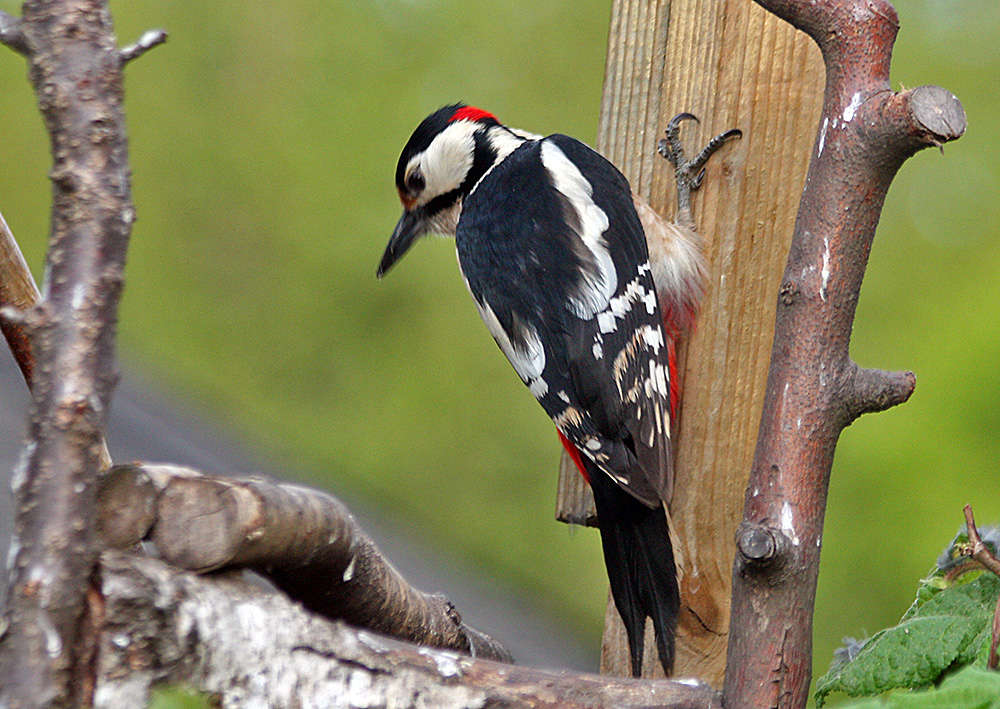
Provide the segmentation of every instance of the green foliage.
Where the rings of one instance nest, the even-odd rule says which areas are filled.
[[[828,673],[816,681],[816,702],[821,707],[831,692],[842,692],[852,696],[873,696],[901,688],[917,689],[939,684],[947,674],[966,666],[985,667],[992,634],[992,621],[1000,590],[1000,580],[977,565],[970,565],[960,551],[968,538],[963,531],[939,558],[938,565],[920,584],[915,599],[899,623],[874,635],[849,659],[835,663]],[[953,706],[949,704],[915,704],[912,706]]]
[[[918,692],[894,693],[884,697],[867,699],[842,705],[839,709],[1000,709],[1000,673],[975,667],[967,667],[944,680],[939,688]]]

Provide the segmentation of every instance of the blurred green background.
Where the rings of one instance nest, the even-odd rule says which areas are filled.
[[[480,569],[503,576],[561,616],[594,648],[599,642],[606,585],[596,532],[571,530],[553,521],[558,444],[550,424],[487,335],[460,279],[451,243],[435,240],[418,247],[380,284],[373,272],[399,211],[392,180],[397,154],[419,119],[446,102],[463,100],[489,109],[513,126],[595,140],[610,2],[407,0],[257,3],[134,0],[112,5],[123,45],[153,26],[168,29],[171,40],[127,69],[127,108],[137,209],[120,330],[123,358],[179,397],[235,425],[252,448],[290,462],[287,469],[329,471],[313,483],[365,497],[420,531],[424,542],[454,551]],[[909,404],[856,422],[841,438],[834,471],[817,604],[816,669],[823,672],[841,636],[873,632],[896,621],[911,600],[916,581],[958,529],[963,504],[972,503],[981,522],[998,520],[1000,293],[1000,144],[995,137],[1000,124],[1000,4],[949,0],[897,0],[902,27],[893,64],[894,87],[938,83],[959,95],[969,115],[969,133],[942,154],[927,150],[905,164],[889,195],[860,305],[851,352],[862,366],[915,370],[919,388]],[[20,57],[1,51],[0,207],[38,274],[42,262],[49,204],[47,143]],[[0,0],[0,8],[17,14],[17,2]]]

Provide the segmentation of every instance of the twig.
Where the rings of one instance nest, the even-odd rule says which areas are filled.
[[[163,29],[154,29],[146,32],[140,37],[138,41],[120,50],[120,56],[123,64],[138,58],[151,49],[166,42],[168,35]]]
[[[984,567],[999,577],[1000,577],[1000,562],[982,541],[976,526],[971,505],[964,506],[964,514],[967,526],[969,544],[966,555],[972,558]]]
[[[0,43],[21,54],[27,56],[30,52],[30,48],[23,32],[21,19],[0,10]]]
[[[895,11],[888,0],[756,0],[760,5],[809,34],[821,49],[826,67],[824,106],[778,300],[768,381],[739,540],[770,537],[762,562],[758,548],[740,546],[734,566],[733,595],[724,700],[727,706],[805,707],[811,674],[812,619],[827,491],[835,447],[842,429],[863,413],[879,411],[907,400],[916,385],[913,374],[860,369],[849,357],[849,344],[860,288],[885,195],[899,166],[918,150],[959,138],[965,128],[965,115],[958,100],[944,89],[927,86],[899,93],[891,92],[889,81],[891,51],[898,27]]]
[[[969,543],[966,554],[994,574],[1000,577],[1000,562],[982,541],[976,526],[971,505],[966,505],[963,510],[966,521]],[[1000,641],[1000,597],[994,613],[992,628],[992,636],[987,666],[990,669],[997,669],[1000,662],[997,652]]]
[[[427,594],[412,587],[387,561],[339,500],[318,490],[263,480],[242,480],[209,476],[179,466],[142,464],[115,467],[103,480],[99,494],[99,530],[106,546],[128,549],[148,535],[163,558],[178,567],[198,572],[229,568],[253,568],[311,611],[407,641],[507,662],[512,661],[510,654],[491,638],[465,625],[455,607],[440,594]]]

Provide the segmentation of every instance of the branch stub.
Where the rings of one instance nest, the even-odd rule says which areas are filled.
[[[737,547],[747,567],[756,570],[772,567],[782,562],[786,555],[790,542],[783,532],[761,524],[743,522],[740,527],[737,536]]]
[[[939,86],[926,85],[914,89],[910,96],[910,106],[915,123],[930,133],[937,142],[941,143],[957,139],[963,135],[967,127],[967,119],[963,106],[957,97],[949,91]]]

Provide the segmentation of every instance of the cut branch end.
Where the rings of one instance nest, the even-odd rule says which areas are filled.
[[[748,569],[759,571],[778,567],[786,559],[791,543],[787,536],[781,531],[765,525],[744,522],[740,527],[737,537],[737,547]]]
[[[908,103],[914,126],[920,132],[919,137],[925,144],[938,146],[961,137],[967,128],[967,119],[963,106],[957,97],[949,91],[939,86],[926,85],[905,92],[901,95]]]

